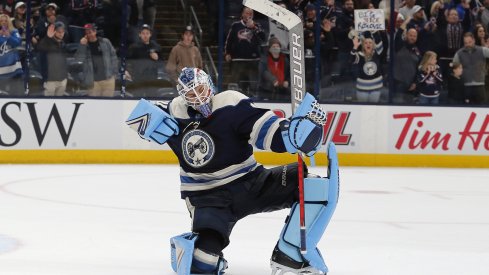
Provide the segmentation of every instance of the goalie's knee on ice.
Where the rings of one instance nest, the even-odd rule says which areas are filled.
[[[223,270],[227,268],[227,262],[220,256],[200,249],[195,247],[195,243],[198,238],[198,235],[193,233],[186,233],[170,238],[171,250],[171,261],[172,269],[179,275],[189,275],[193,273],[204,274],[222,274]]]

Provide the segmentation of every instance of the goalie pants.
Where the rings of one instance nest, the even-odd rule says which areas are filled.
[[[184,195],[192,220],[192,231],[200,235],[194,247],[218,255],[222,255],[221,251],[229,244],[229,237],[233,228],[237,221],[251,214],[275,211],[291,207],[294,202],[298,201],[298,163],[268,169],[263,168],[253,172],[235,181],[220,187],[207,191],[189,192]],[[307,175],[307,167],[304,166],[304,175]]]

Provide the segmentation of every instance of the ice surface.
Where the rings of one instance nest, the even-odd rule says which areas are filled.
[[[190,220],[184,203],[179,197],[179,168],[172,165],[0,165],[0,275],[171,275],[169,238],[189,230]],[[332,221],[319,245],[332,275],[386,275],[413,274],[441,275],[456,274],[485,275],[489,273],[489,169],[423,169],[342,167],[340,201]],[[224,252],[229,264],[228,275],[270,274],[269,259],[288,210],[250,216],[238,223],[231,237],[231,244]],[[325,167],[312,168],[313,173],[324,175]]]

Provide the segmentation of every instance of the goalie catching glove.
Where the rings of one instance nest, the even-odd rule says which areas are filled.
[[[306,93],[305,97],[290,120],[285,120],[280,123],[281,132],[284,144],[289,153],[295,153],[298,151],[305,153],[308,157],[314,155],[321,145],[321,143],[323,136],[323,127],[326,122],[326,113],[321,108],[316,99],[311,94]]]
[[[177,121],[170,115],[162,109],[148,101],[144,99],[141,99],[136,106],[128,118],[126,122],[130,127],[138,133],[141,138],[149,141],[153,140],[159,144],[164,144],[172,135],[178,135],[179,129]]]

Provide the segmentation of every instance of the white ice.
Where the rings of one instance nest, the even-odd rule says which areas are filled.
[[[178,167],[171,165],[0,165],[0,275],[171,275],[169,238],[189,230],[190,220],[184,202],[179,198]],[[319,246],[332,275],[389,275],[410,274],[443,275],[454,274],[489,275],[489,169],[419,169],[342,167],[340,200],[335,214]],[[270,274],[269,259],[288,210],[250,216],[237,224],[231,237],[231,244],[224,252],[229,264],[228,275]],[[325,167],[313,168],[312,172],[325,175]]]

